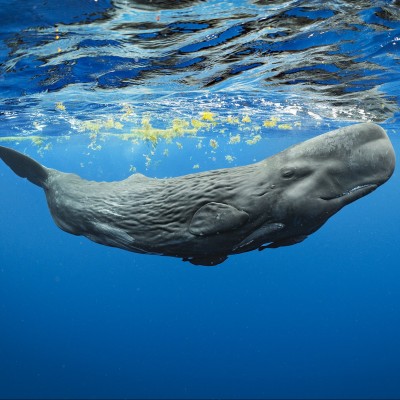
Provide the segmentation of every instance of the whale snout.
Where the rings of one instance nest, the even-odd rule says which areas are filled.
[[[374,124],[362,124],[360,127],[359,139],[361,144],[355,148],[350,157],[350,165],[354,173],[359,173],[366,182],[364,183],[373,184],[379,186],[386,182],[394,172],[396,159],[394,150],[390,140],[384,129]]]
[[[370,193],[388,180],[394,172],[396,162],[394,149],[388,136],[382,128],[372,123],[367,123],[351,127],[342,129],[336,140],[336,161],[332,164],[338,167],[328,172],[326,178],[335,183],[330,185],[327,193],[319,198],[325,200],[331,200],[336,202],[341,207],[354,201]]]

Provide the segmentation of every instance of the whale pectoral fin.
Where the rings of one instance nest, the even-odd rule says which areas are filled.
[[[269,223],[264,225],[257,229],[248,236],[233,248],[233,251],[238,252],[247,251],[246,248],[250,247],[254,249],[260,244],[272,241],[268,238],[280,232],[285,226],[284,224],[280,223]]]
[[[222,263],[223,262],[227,259],[227,256],[212,256],[208,257],[200,257],[184,258],[183,261],[187,261],[194,265],[203,266],[215,266]]]
[[[47,178],[48,178],[49,170],[36,161],[25,155],[12,149],[6,147],[0,146],[0,158],[19,176],[23,178],[27,178],[31,182],[41,187],[45,186]]]
[[[210,202],[198,209],[195,213],[191,221],[189,229],[190,233],[197,236],[207,236],[221,233],[236,229],[245,224],[249,220],[249,215],[244,211],[223,203]]]
[[[297,244],[305,240],[308,236],[306,235],[300,235],[302,236],[297,236],[285,239],[268,244],[269,245],[259,247],[260,251],[265,249],[268,248],[277,248]]]

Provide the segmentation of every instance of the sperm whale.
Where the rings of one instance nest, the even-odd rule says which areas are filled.
[[[96,182],[83,179],[77,175],[51,169],[12,149],[0,146],[0,158],[17,174],[44,189],[49,209],[56,224],[67,233],[85,236],[94,242],[135,252],[178,257],[193,264],[209,266],[220,264],[230,255],[258,249],[273,248],[299,243],[316,231],[333,215],[345,206],[370,193],[389,179],[395,169],[395,155],[391,142],[383,129],[375,124],[365,123],[350,126],[326,133],[291,147],[258,163],[232,168],[222,169],[163,179],[149,178],[137,173],[119,182]]]

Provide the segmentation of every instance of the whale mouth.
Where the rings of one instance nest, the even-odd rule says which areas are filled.
[[[362,197],[376,189],[379,186],[376,184],[362,184],[364,185],[359,185],[349,190],[333,196],[327,196],[319,197],[323,200],[329,201],[330,200],[341,199],[339,198],[348,197],[352,199],[350,200],[354,200]]]

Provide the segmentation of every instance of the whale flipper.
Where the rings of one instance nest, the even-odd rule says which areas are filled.
[[[276,234],[280,231],[285,228],[285,225],[281,223],[269,223],[259,228],[253,232],[247,237],[238,244],[239,245],[234,246],[233,250],[239,252],[246,251],[247,247],[252,245],[255,243],[264,243],[268,241],[268,236]]]
[[[6,147],[0,146],[0,158],[19,176],[23,178],[27,178],[31,182],[41,187],[45,187],[47,178],[48,178],[49,170],[34,160],[16,151]]]
[[[196,236],[207,236],[226,232],[240,227],[248,221],[249,215],[245,212],[227,204],[215,202],[210,202],[199,208],[195,213],[191,221],[189,231]]]
[[[276,241],[265,246],[260,246],[259,249],[260,251],[265,249],[268,248],[277,248],[282,247],[289,246],[300,243],[305,240],[308,236],[306,235],[300,235],[295,237],[287,238],[282,240]]]

